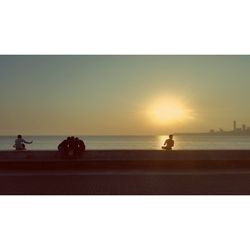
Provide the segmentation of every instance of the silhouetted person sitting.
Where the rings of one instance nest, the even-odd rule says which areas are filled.
[[[34,141],[27,142],[29,141],[24,140],[21,135],[18,135],[16,141],[15,139],[15,144],[12,146],[17,150],[26,150],[25,146],[25,142],[27,144],[30,144]]]
[[[69,155],[69,149],[70,141],[70,137],[66,138],[68,139],[62,141],[58,146],[58,149],[60,153],[63,158],[67,158]]]
[[[162,149],[167,150],[172,150],[172,148],[174,145],[173,135],[169,135],[169,139],[166,139],[165,143],[164,141],[164,146],[162,146]]]
[[[74,141],[74,156],[77,158],[81,157],[81,156],[85,150],[85,145],[83,141],[76,137]]]

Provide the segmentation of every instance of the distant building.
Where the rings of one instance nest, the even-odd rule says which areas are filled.
[[[237,127],[236,125],[236,121],[234,121],[233,124],[233,131],[236,131]]]

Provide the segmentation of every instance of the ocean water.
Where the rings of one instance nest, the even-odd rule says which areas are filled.
[[[98,149],[148,149],[161,150],[161,147],[168,136],[77,136],[85,141],[86,148],[87,150]],[[174,137],[175,143],[174,150],[205,149],[250,149],[250,136],[229,136],[207,135],[176,135]],[[67,136],[22,136],[27,140],[33,140],[33,144],[27,145],[26,144],[26,148],[30,150],[56,150],[58,145]],[[15,136],[0,136],[0,150],[14,150],[13,145],[16,138]]]

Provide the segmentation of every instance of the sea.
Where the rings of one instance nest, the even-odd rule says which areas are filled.
[[[168,137],[167,135],[161,135],[157,136],[77,136],[84,141],[87,150],[127,150],[160,150],[164,142]],[[214,135],[206,134],[200,135],[189,134],[185,135],[175,135],[174,138],[175,144],[173,150],[189,150],[196,149],[200,150],[213,149],[219,150],[228,149],[239,149],[250,150],[250,136],[242,135]],[[59,143],[67,137],[65,136],[23,136],[24,139],[28,141],[33,141],[33,143],[25,146],[28,150],[56,150]],[[0,136],[0,150],[14,150],[13,146],[16,136]]]

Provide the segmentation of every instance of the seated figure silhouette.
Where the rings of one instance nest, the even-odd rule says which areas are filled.
[[[62,157],[62,158],[75,159],[80,157],[85,150],[85,145],[83,141],[78,138],[74,138],[72,135],[71,137],[69,137],[58,145],[58,149]]]
[[[84,142],[80,139],[76,137],[74,141],[74,157],[77,158],[81,157],[81,156],[85,150],[85,146]]]
[[[163,146],[162,145],[162,149],[167,150],[172,150],[172,148],[174,145],[173,135],[169,135],[169,139],[166,139]]]
[[[70,141],[70,137],[66,137],[68,138],[64,140],[58,145],[58,150],[63,158],[67,158],[69,154],[69,147]]]
[[[15,139],[15,144],[12,146],[17,150],[26,150],[25,144],[30,144],[34,142],[32,141],[29,142],[25,140],[22,138],[22,135],[18,135],[16,141]]]

